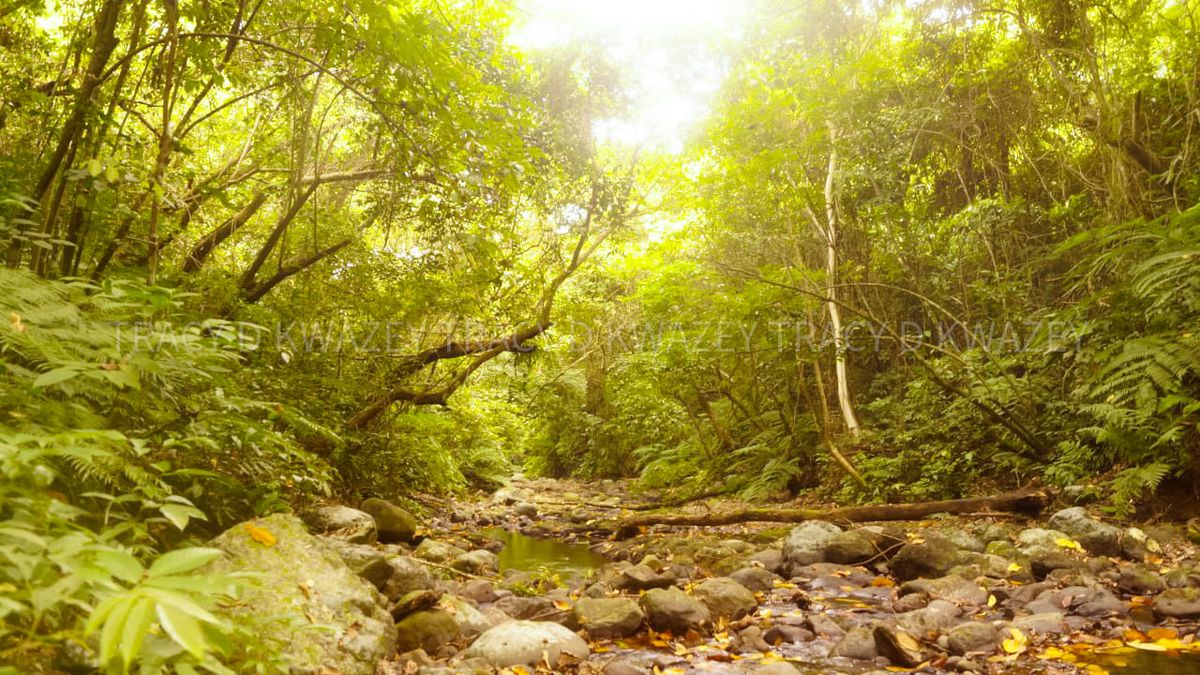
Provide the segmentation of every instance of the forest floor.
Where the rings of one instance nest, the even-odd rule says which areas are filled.
[[[519,476],[495,494],[444,506],[424,523],[414,557],[435,565],[438,606],[392,607],[401,631],[401,649],[423,646],[380,666],[385,673],[446,673],[508,668],[508,672],[655,673],[734,672],[738,673],[997,672],[1014,673],[1200,673],[1200,571],[1192,568],[1197,552],[1181,527],[1162,525],[1142,529],[1112,526],[1082,509],[1053,507],[1037,520],[1004,514],[933,518],[917,522],[766,524],[749,523],[719,527],[650,527],[627,539],[612,538],[612,521],[642,503],[623,482],[528,481]],[[473,633],[510,618],[562,624],[587,639],[586,653],[579,653],[579,643],[546,637],[536,665],[521,667],[521,656],[472,647]],[[423,635],[421,616],[446,609],[466,628],[442,641],[406,642],[405,629]],[[483,549],[500,554],[467,573],[450,570],[465,552]],[[719,513],[736,503],[710,500],[673,508],[682,513]]]

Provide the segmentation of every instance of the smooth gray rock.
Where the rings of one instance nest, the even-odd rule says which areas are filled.
[[[899,551],[891,563],[892,574],[901,581],[905,581],[921,577],[940,577],[946,575],[960,560],[961,554],[958,548],[951,542],[935,535],[928,535],[924,541],[905,544]]]
[[[371,515],[376,523],[379,541],[386,543],[411,543],[416,534],[417,522],[416,518],[406,510],[388,501],[377,498],[368,498],[361,503],[361,510]]]
[[[448,594],[442,601],[442,606],[452,614],[460,634],[465,637],[472,637],[481,633],[496,625],[495,621],[482,613],[472,604],[468,600]]]
[[[832,639],[839,639],[845,635],[846,631],[841,625],[837,623],[830,617],[823,614],[814,614],[806,617],[805,623],[808,628],[814,635],[826,637]]]
[[[704,580],[692,589],[692,594],[699,599],[707,606],[712,617],[724,617],[730,619],[737,619],[754,612],[757,608],[757,602],[753,593],[748,589],[730,578],[724,577],[717,577]]]
[[[1026,606],[1027,610],[1034,613],[1045,613],[1066,610],[1075,615],[1093,618],[1111,615],[1122,615],[1128,612],[1128,606],[1106,589],[1101,587],[1070,586],[1065,588],[1045,591]]]
[[[399,649],[404,652],[420,649],[430,654],[434,654],[447,644],[459,636],[459,628],[453,616],[444,610],[431,609],[410,614],[396,623]]]
[[[918,579],[907,581],[900,586],[898,593],[902,597],[912,593],[923,593],[934,599],[946,600],[961,605],[969,605],[980,606],[986,604],[989,594],[984,588],[975,583],[957,575],[949,575],[933,579]]]
[[[426,538],[419,544],[413,552],[414,557],[440,564],[444,564],[467,552],[460,548],[447,543],[437,541],[432,539]]]
[[[956,606],[948,602],[934,600],[926,607],[895,615],[895,625],[919,637],[925,637],[932,634],[943,632],[956,624],[960,611]]]
[[[1142,563],[1148,555],[1161,552],[1161,547],[1159,542],[1138,527],[1129,527],[1123,532],[1121,540],[1121,552],[1124,557]]]
[[[498,555],[483,549],[478,549],[455,557],[449,565],[454,569],[473,574],[481,574],[494,573],[498,568]]]
[[[775,582],[780,579],[777,575],[761,567],[744,567],[731,573],[729,577],[753,592],[760,592],[767,593],[773,590]]]
[[[862,660],[874,660],[877,655],[877,651],[873,625],[855,626],[844,635],[840,641],[834,646],[830,653],[831,656]]]
[[[587,643],[572,631],[556,622],[514,621],[493,627],[482,634],[463,653],[464,658],[478,658],[497,668],[505,668],[515,666],[534,666],[546,658],[551,669],[558,666],[564,653],[577,660],[586,659],[590,652]]]
[[[978,537],[965,531],[953,528],[948,528],[939,531],[940,535],[953,543],[961,550],[977,553],[983,553],[986,546],[985,542]]]
[[[645,619],[645,615],[637,601],[631,598],[606,598],[600,599],[580,598],[573,608],[572,617],[574,624],[586,631],[589,636],[599,639],[627,637],[637,632]]]
[[[317,507],[304,513],[302,518],[312,532],[338,538],[355,544],[372,544],[377,541],[378,533],[375,520],[365,512],[342,505],[329,505]]]
[[[1107,556],[1120,556],[1122,552],[1122,531],[1118,528],[1091,517],[1083,507],[1073,507],[1056,512],[1048,521],[1048,527],[1064,532],[1079,543],[1088,551],[1094,555]]]
[[[795,643],[811,641],[815,637],[814,633],[810,630],[801,626],[777,623],[769,628],[764,635],[764,640],[770,644],[783,643]]]
[[[330,538],[325,541],[357,575],[365,579],[381,591],[385,588],[386,583],[393,573],[392,567],[388,564],[387,557],[385,552],[371,545],[350,543],[336,538]]]
[[[1200,617],[1200,589],[1188,587],[1167,589],[1155,597],[1151,606],[1156,616],[1180,619],[1191,619]]]
[[[760,565],[765,569],[773,573],[778,574],[783,572],[785,562],[781,550],[773,549],[766,549],[751,555],[747,560],[748,563]]]
[[[947,645],[952,654],[961,655],[971,652],[979,652],[990,653],[994,651],[1000,639],[999,631],[992,624],[979,622],[971,622],[958,625],[949,631]]]
[[[642,596],[640,602],[650,626],[659,631],[669,630],[676,635],[682,635],[692,628],[696,628],[710,621],[711,616],[707,607],[700,601],[677,588],[672,587],[667,589],[651,589]]]
[[[867,526],[839,533],[831,537],[825,544],[825,560],[829,562],[854,565],[864,564],[868,562],[884,560],[892,557],[905,542],[903,531],[893,528],[887,528],[876,526]]]
[[[840,527],[824,521],[810,521],[793,528],[785,540],[782,549],[782,556],[785,564],[789,570],[801,566],[825,561],[826,546],[829,540],[842,531]]]
[[[531,619],[535,617],[543,617],[551,613],[554,609],[552,601],[543,597],[525,597],[512,595],[498,599],[493,605],[513,618],[520,619]]]
[[[1067,628],[1064,616],[1061,612],[1046,612],[1014,618],[1011,625],[1025,633],[1048,635],[1057,635],[1066,632]]]
[[[610,586],[618,590],[642,591],[654,588],[666,588],[673,585],[676,580],[675,575],[669,572],[660,572],[644,564],[638,564],[624,570],[611,581]]]
[[[1016,548],[1027,555],[1040,549],[1046,549],[1053,550],[1061,548],[1057,542],[1061,539],[1072,539],[1066,533],[1056,529],[1036,528],[1028,528],[1023,530],[1017,535]],[[1004,552],[994,551],[1003,556]]]
[[[457,593],[461,596],[479,604],[491,603],[497,600],[499,596],[497,594],[494,585],[489,581],[482,579],[476,579],[464,582]]]
[[[1156,574],[1147,570],[1133,567],[1129,567],[1121,570],[1117,580],[1117,585],[1121,590],[1134,595],[1146,595],[1160,592],[1166,588],[1164,580]]]
[[[392,571],[384,584],[383,593],[390,600],[394,601],[412,591],[418,590],[431,589],[434,585],[432,577],[425,567],[413,559],[402,556],[388,556],[386,561]]]

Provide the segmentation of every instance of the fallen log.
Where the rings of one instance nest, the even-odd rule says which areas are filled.
[[[712,527],[748,522],[769,522],[796,523],[813,520],[851,523],[881,521],[915,520],[938,514],[975,514],[988,511],[1019,514],[1031,516],[1037,515],[1051,500],[1051,495],[1043,489],[1023,489],[994,496],[912,503],[864,505],[831,509],[769,508],[753,508],[698,514],[651,513],[627,518],[606,527],[600,522],[588,529],[592,531],[611,528],[617,539],[629,538],[639,533],[642,528],[654,525],[701,527]]]

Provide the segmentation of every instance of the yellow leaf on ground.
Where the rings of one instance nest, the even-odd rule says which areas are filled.
[[[1044,660],[1057,660],[1067,662],[1073,662],[1077,660],[1075,654],[1054,646],[1049,646],[1035,656]]]
[[[1019,654],[1025,651],[1028,645],[1028,637],[1017,628],[1010,628],[1010,638],[1006,639],[1002,642],[1002,647],[1005,652],[1012,655]]]
[[[996,597],[992,594],[989,594],[987,601],[987,607],[994,607],[997,601]]]
[[[1152,640],[1174,639],[1178,637],[1178,634],[1176,630],[1170,628],[1160,627],[1150,628],[1146,633],[1147,637]]]
[[[1056,539],[1055,543],[1059,546],[1065,548],[1075,550],[1082,550],[1082,546],[1076,540],[1064,537]]]
[[[249,523],[245,523],[244,528],[250,537],[254,540],[266,546],[274,546],[277,542],[275,535],[265,528]]]

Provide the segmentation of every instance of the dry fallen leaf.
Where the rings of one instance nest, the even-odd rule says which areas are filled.
[[[268,529],[249,523],[245,523],[244,528],[250,537],[254,540],[266,546],[274,546],[277,542],[276,537]]]
[[[1014,656],[1023,652],[1028,648],[1028,639],[1026,635],[1017,628],[1010,628],[1010,638],[1005,639],[1002,643],[1002,648],[1006,653]]]
[[[1078,551],[1082,551],[1082,547],[1076,540],[1064,537],[1056,539],[1055,543],[1059,546],[1065,548]]]

